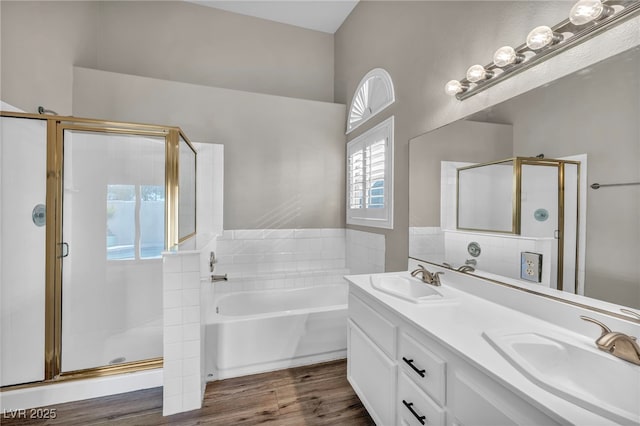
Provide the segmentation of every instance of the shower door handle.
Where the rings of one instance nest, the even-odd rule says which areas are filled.
[[[61,254],[60,257],[63,258],[68,257],[69,253],[69,244],[65,242],[61,242],[63,243],[60,243],[61,250]]]

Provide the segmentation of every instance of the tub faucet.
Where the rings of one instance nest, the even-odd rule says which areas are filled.
[[[580,316],[580,318],[586,321],[591,322],[601,327],[602,333],[600,337],[596,339],[595,344],[601,350],[609,353],[624,360],[640,366],[640,347],[637,342],[635,337],[619,332],[613,332],[604,324],[599,321],[589,317],[584,316]]]
[[[217,275],[211,274],[210,277],[211,282],[224,281],[228,281],[227,274],[221,275]]]
[[[411,272],[411,276],[415,277],[421,274],[422,276],[421,280],[425,283],[436,286],[441,286],[441,284],[439,276],[443,274],[443,272],[432,273],[426,269],[423,265],[418,265],[417,269]]]

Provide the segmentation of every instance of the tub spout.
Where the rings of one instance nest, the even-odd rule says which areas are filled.
[[[211,282],[224,281],[228,281],[227,274],[221,275],[217,275],[211,274],[210,277]]]

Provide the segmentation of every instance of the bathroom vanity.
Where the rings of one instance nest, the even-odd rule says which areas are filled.
[[[349,276],[348,367],[348,379],[377,425],[536,425],[579,424],[583,425],[636,424],[640,421],[640,367],[598,350],[594,342],[599,334],[598,328],[579,319],[580,314],[596,317],[616,329],[630,333],[637,332],[637,325],[557,302],[486,282],[463,273],[448,271],[440,276],[442,286],[427,285],[407,272]],[[428,269],[438,271],[437,267],[429,265]]]

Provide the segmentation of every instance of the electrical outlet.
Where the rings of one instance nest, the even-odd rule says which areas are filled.
[[[520,275],[521,279],[538,283],[541,282],[542,268],[542,254],[529,252],[521,252],[521,273]]]

